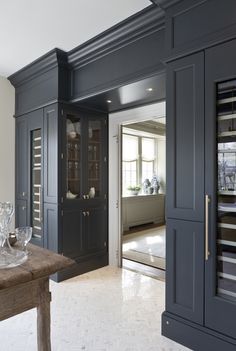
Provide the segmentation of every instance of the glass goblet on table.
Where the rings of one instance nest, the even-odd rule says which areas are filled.
[[[30,252],[26,250],[26,246],[31,239],[32,237],[32,227],[26,226],[27,227],[22,227],[16,228],[15,232],[17,240],[20,246],[21,245],[24,252],[29,255],[30,253]]]

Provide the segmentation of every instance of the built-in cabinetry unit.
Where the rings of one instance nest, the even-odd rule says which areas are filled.
[[[72,268],[74,269],[57,274],[56,279],[59,280],[107,264],[107,120],[106,115],[87,111],[61,104],[53,104],[16,118],[16,226],[32,225],[33,229],[32,242],[72,258],[78,263]]]
[[[163,314],[162,333],[166,336],[183,344],[193,350],[219,350],[232,351],[236,349],[236,335],[235,331],[236,309],[236,120],[236,71],[234,63],[236,59],[236,40],[230,40],[223,43],[216,43],[215,31],[218,25],[221,30],[226,25],[224,16],[229,15],[229,21],[236,23],[236,18],[232,11],[233,2],[229,0],[224,9],[222,2],[201,1],[188,3],[183,2],[174,6],[169,12],[168,24],[172,26],[172,32],[167,28],[167,37],[172,34],[172,42],[168,42],[169,47],[167,65],[167,201],[166,304],[166,310]],[[206,22],[204,20],[206,13],[215,6],[223,11]],[[198,32],[190,20],[201,22],[201,14],[203,19],[203,24],[199,30],[206,35],[202,41],[198,36]],[[218,33],[218,39],[233,33],[232,26],[225,31]],[[183,32],[184,24],[189,27]],[[202,47],[198,49],[201,41]]]
[[[16,90],[16,225],[32,224],[34,228],[34,242],[74,258],[77,263],[73,269],[58,276],[57,280],[106,265],[107,261],[107,158],[106,115],[79,110],[74,106],[83,100],[89,111],[87,98],[98,95],[93,106],[106,106],[103,111],[112,111],[114,104],[106,104],[108,91],[115,93],[119,87],[166,71],[167,77],[166,103],[167,109],[167,160],[166,219],[167,226],[166,277],[166,308],[162,318],[162,334],[194,350],[235,351],[236,347],[235,317],[236,313],[235,213],[236,194],[235,181],[236,153],[235,123],[236,39],[236,0],[153,0],[153,5],[79,47],[67,53],[57,49],[53,50],[9,78]],[[122,89],[117,94],[120,108],[125,108],[124,93]],[[116,210],[117,202],[113,201],[109,204]],[[163,99],[165,92],[158,95]],[[100,95],[105,99],[99,102]],[[153,93],[158,94],[158,87]],[[136,103],[136,96],[131,102]]]

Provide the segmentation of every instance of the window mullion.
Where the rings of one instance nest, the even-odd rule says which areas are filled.
[[[138,175],[138,184],[141,185],[142,183],[142,137],[139,137],[138,142],[138,149],[139,157],[138,170],[139,174]]]

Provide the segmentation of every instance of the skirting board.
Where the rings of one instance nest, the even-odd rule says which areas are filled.
[[[187,321],[180,318],[165,311],[162,315],[162,335],[183,345],[195,351],[208,351],[212,350],[217,351],[236,351],[236,340],[225,336],[209,329]]]
[[[72,266],[72,267],[59,272],[58,272],[50,277],[53,281],[60,282],[65,280],[91,271],[97,269],[101,268],[107,265],[108,265],[108,255],[107,253],[102,255],[93,257],[84,261],[74,263],[76,264]]]

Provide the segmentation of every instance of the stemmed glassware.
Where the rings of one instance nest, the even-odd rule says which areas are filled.
[[[16,228],[15,232],[17,240],[18,243],[22,246],[23,250],[26,254],[29,254],[30,252],[26,250],[26,246],[31,239],[32,235],[32,227],[26,226],[27,227],[22,227]]]
[[[16,249],[14,249],[10,246],[8,238],[10,225],[14,210],[13,204],[9,202],[0,202],[0,269],[14,267],[22,263],[27,259],[27,255],[24,251]]]

